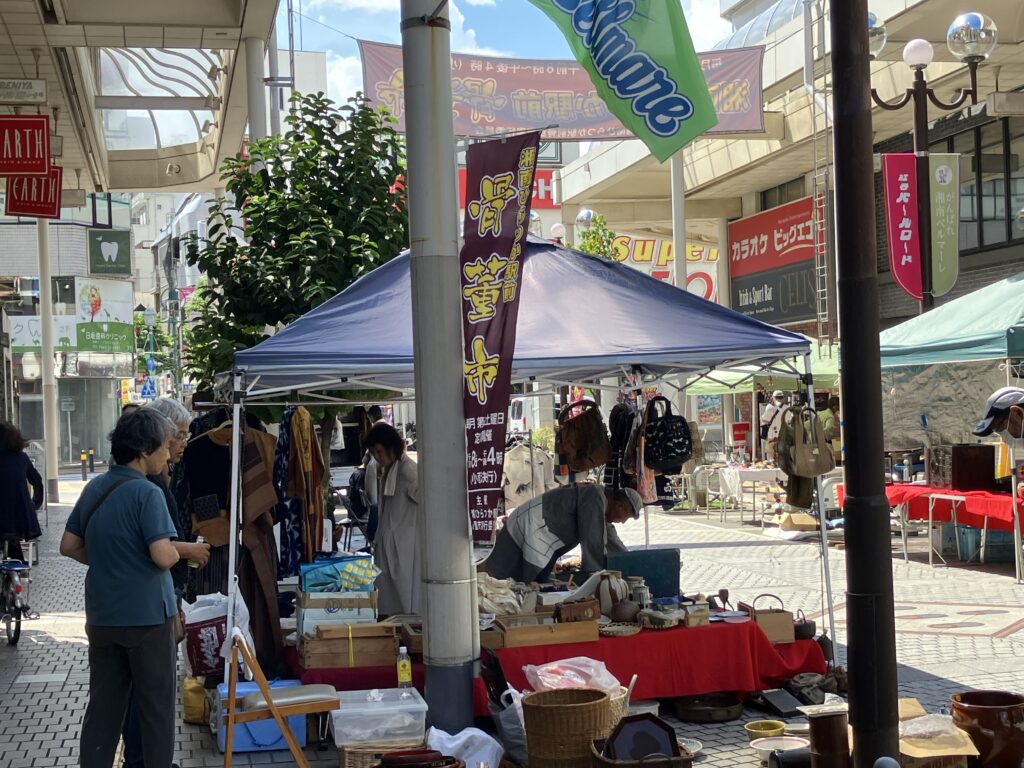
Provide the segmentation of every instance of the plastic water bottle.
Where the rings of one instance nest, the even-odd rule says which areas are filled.
[[[200,567],[198,562],[194,560],[190,559],[186,562],[189,568],[196,569]],[[205,538],[201,535],[196,537],[196,544],[201,544],[205,543]]]
[[[413,688],[412,667],[412,662],[408,650],[405,646],[400,646],[397,662],[397,676],[399,688]]]

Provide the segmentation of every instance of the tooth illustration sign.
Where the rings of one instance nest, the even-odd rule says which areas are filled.
[[[118,242],[103,241],[100,245],[100,249],[104,259],[108,262],[116,262],[119,249]]]

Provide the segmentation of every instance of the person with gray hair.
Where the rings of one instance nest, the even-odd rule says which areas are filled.
[[[167,464],[176,427],[165,417],[150,408],[121,416],[110,436],[114,465],[86,485],[68,520],[60,545],[60,553],[89,567],[85,583],[86,629],[89,645],[89,700],[80,737],[80,765],[86,768],[111,768],[132,691],[138,698],[145,765],[151,768],[168,768],[172,765],[175,731],[176,658],[175,623],[178,612],[170,570],[179,560],[179,552],[171,541],[177,534],[162,492],[145,476],[161,473]]]

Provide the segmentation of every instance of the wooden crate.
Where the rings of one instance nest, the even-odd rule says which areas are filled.
[[[315,635],[302,635],[299,646],[300,662],[305,669],[394,666],[397,661],[399,643],[397,626],[377,623],[318,627]],[[351,654],[349,646],[350,637],[352,645]]]
[[[403,623],[401,631],[401,635],[403,643],[410,653],[416,655],[422,655],[424,646],[422,623]],[[496,650],[504,647],[504,639],[502,631],[498,628],[480,631],[480,646]]]
[[[502,617],[496,621],[504,636],[504,647],[509,648],[540,645],[549,645],[590,642],[596,642],[599,638],[598,621],[577,621],[566,623],[556,623],[551,616],[543,614],[526,615]]]

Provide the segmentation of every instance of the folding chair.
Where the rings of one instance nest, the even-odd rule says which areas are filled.
[[[309,764],[290,727],[286,718],[296,715],[319,714],[340,709],[340,701],[336,690],[330,685],[303,685],[289,688],[271,689],[264,674],[241,632],[237,627],[232,629],[232,650],[229,664],[228,691],[224,764],[225,768],[232,768],[233,737],[235,724],[274,719],[287,743],[296,765],[302,768],[309,768]],[[239,661],[239,653],[257,683],[259,691],[246,695],[240,701],[236,697]]]

